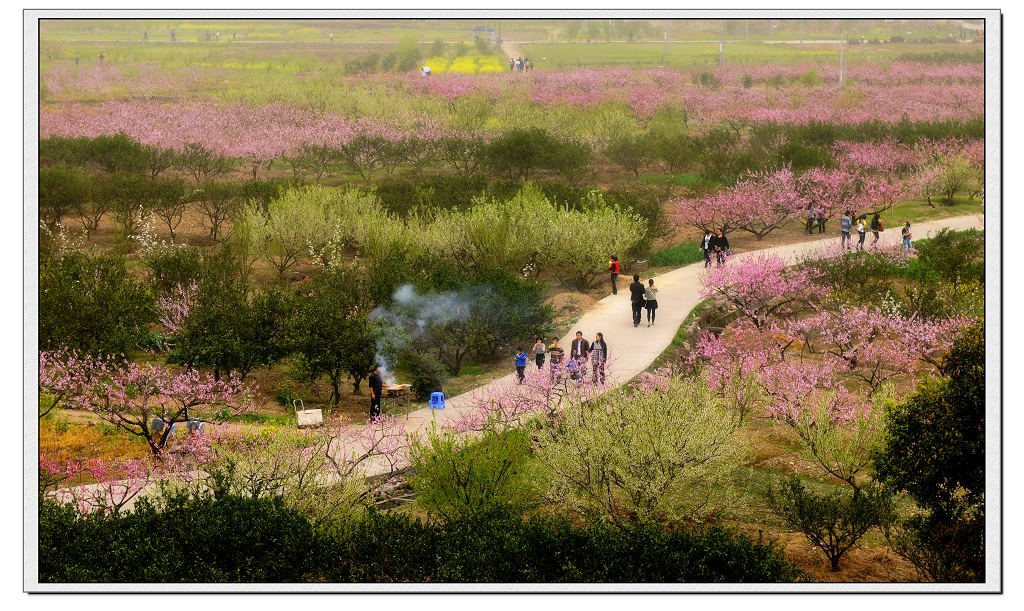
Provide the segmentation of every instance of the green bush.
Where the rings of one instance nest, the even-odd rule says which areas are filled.
[[[175,286],[187,286],[193,282],[198,282],[203,272],[203,253],[200,248],[183,246],[167,249],[155,249],[145,257],[145,262],[150,271],[149,282],[155,294],[162,296],[170,295]]]
[[[422,401],[429,399],[431,392],[442,392],[450,374],[441,361],[429,355],[422,354],[416,351],[408,351],[401,357],[401,365],[408,375],[414,393],[417,400]]]
[[[520,513],[540,500],[540,491],[534,480],[534,471],[530,463],[530,434],[522,429],[511,429],[501,432],[488,430],[478,439],[447,433],[430,432],[425,440],[414,439],[410,452],[410,459],[415,475],[411,481],[418,503],[429,511],[434,512],[447,520],[464,519],[502,507]]]
[[[317,538],[308,520],[293,510],[286,508],[280,499],[250,499],[226,496],[218,500],[173,494],[154,501],[140,498],[133,513],[124,515],[96,513],[84,517],[71,507],[44,502],[39,509],[39,579],[46,583],[93,582],[164,583],[185,582],[294,582],[314,580],[323,565],[326,540]]]
[[[933,270],[946,282],[956,287],[963,283],[984,282],[985,271],[984,232],[973,228],[960,231],[942,228],[937,234],[928,239],[915,242],[914,246],[918,253],[918,260],[924,265]]]
[[[630,583],[790,582],[804,579],[800,572],[784,558],[776,544],[717,527],[701,530],[664,530],[653,525],[639,524],[619,529],[600,523],[585,528],[573,527],[567,520],[537,517],[524,521],[513,512],[499,510],[444,524],[424,524],[407,516],[374,514],[350,526],[330,563],[330,581],[379,582]]]
[[[155,502],[140,500],[134,513],[81,516],[75,509],[44,502],[39,514],[39,577],[44,583],[293,582],[522,583],[774,583],[806,580],[775,543],[717,527],[697,530],[665,529],[645,523],[618,529],[601,523],[576,528],[565,519],[536,517],[527,521],[507,509],[480,513],[471,518],[443,523],[425,523],[406,515],[371,513],[341,523],[337,529],[317,534],[307,519],[277,499],[250,499],[226,495],[217,500],[173,495]]]

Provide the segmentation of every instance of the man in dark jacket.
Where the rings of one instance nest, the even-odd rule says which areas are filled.
[[[712,237],[710,242],[711,250],[716,254],[716,264],[719,266],[723,265],[725,261],[725,257],[730,247],[727,237],[723,233],[721,229],[717,229],[717,236]]]
[[[642,317],[641,313],[645,303],[645,287],[639,280],[639,275],[634,274],[633,281],[629,286],[631,297],[632,312],[634,327],[639,326]]]
[[[370,418],[377,418],[380,416],[383,385],[380,366],[375,364],[375,369],[369,377],[370,396],[371,400],[370,409]]]
[[[581,360],[586,358],[589,352],[589,342],[583,338],[582,332],[577,331],[575,335],[576,339],[572,342],[571,347],[570,358],[576,360]]]

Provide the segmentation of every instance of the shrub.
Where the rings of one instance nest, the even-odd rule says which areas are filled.
[[[534,470],[530,463],[530,435],[522,429],[511,429],[503,432],[487,431],[478,439],[446,432],[429,432],[425,440],[414,439],[410,451],[410,459],[415,475],[410,482],[417,495],[417,502],[429,511],[435,512],[447,520],[465,519],[500,508],[505,508],[515,513],[520,513],[539,501],[539,491],[534,482]]]
[[[918,252],[918,260],[933,270],[944,280],[953,285],[954,289],[965,283],[976,282],[984,282],[985,271],[984,262],[984,232],[973,229],[959,231],[942,228],[938,233],[928,239],[915,242],[915,248]]]
[[[134,514],[80,516],[74,509],[45,501],[40,508],[39,581],[50,583],[110,582],[120,583],[175,582],[349,582],[636,583],[757,583],[802,581],[806,579],[783,555],[776,543],[718,527],[697,530],[665,529],[643,523],[617,528],[602,524],[576,528],[563,518],[535,518],[525,521],[513,512],[498,510],[447,523],[425,523],[407,515],[370,512],[364,517],[343,522],[337,530],[319,534],[301,514],[286,507],[280,499],[250,499],[228,495],[217,499],[177,494],[153,503],[141,499]]]
[[[540,456],[551,478],[550,496],[564,508],[609,519],[617,523],[651,519],[701,518],[718,513],[728,501],[728,491],[724,484],[732,470],[741,462],[745,449],[736,437],[734,420],[699,381],[672,380],[652,392],[611,391],[594,400],[569,402],[563,409],[556,424],[545,431],[540,442]]]
[[[173,289],[178,286],[187,286],[201,278],[203,270],[203,255],[202,250],[196,247],[182,247],[155,249],[145,256],[145,262],[150,272],[149,281],[154,293],[160,296],[170,295]]]
[[[176,494],[154,501],[141,498],[132,514],[108,515],[101,512],[83,516],[70,507],[44,502],[39,509],[39,580],[48,583],[91,582],[165,583],[170,582],[295,582],[307,580],[322,568],[323,540],[318,540],[308,520],[284,505],[281,499],[249,499],[225,495],[220,500]]]
[[[328,580],[366,582],[633,583],[782,582],[803,580],[802,574],[784,558],[776,544],[717,527],[700,530],[664,530],[653,525],[639,524],[615,528],[600,523],[584,528],[572,526],[566,519],[534,517],[526,522],[513,512],[499,510],[444,524],[426,524],[403,515],[371,514],[364,520],[351,523],[328,565],[333,568]]]

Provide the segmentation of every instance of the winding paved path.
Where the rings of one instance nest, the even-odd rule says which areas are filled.
[[[633,280],[624,275],[619,278],[619,294],[606,296],[581,318],[560,342],[567,355],[576,331],[581,330],[588,341],[592,340],[596,332],[603,332],[615,370],[610,377],[616,383],[626,382],[647,369],[671,343],[684,319],[701,300],[699,294],[700,276],[704,268],[703,261],[655,276],[659,305],[655,326],[647,328],[645,315],[641,327],[633,328],[627,285]],[[406,426],[409,432],[430,428],[433,419],[439,423],[456,420],[468,409],[469,393],[447,399],[445,409],[432,414],[430,409],[421,409],[411,412]],[[983,224],[978,214],[918,223],[912,226],[912,233],[919,239],[944,227],[955,229],[982,228]],[[773,253],[791,262],[799,255],[839,241],[838,237],[785,245],[735,254],[739,258],[756,253]],[[900,226],[883,232],[879,245],[901,243]],[[514,372],[472,391],[498,390],[513,380]],[[528,368],[533,367],[532,350],[528,350]]]

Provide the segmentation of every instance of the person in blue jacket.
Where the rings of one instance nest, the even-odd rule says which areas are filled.
[[[515,366],[520,385],[523,383],[525,376],[525,369],[527,361],[527,357],[522,347],[518,347],[515,360]]]

